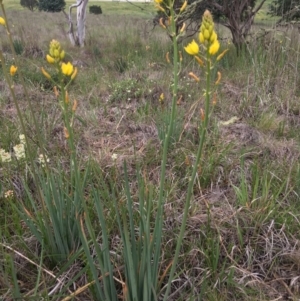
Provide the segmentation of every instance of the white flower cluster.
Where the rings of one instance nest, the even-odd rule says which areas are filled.
[[[18,160],[24,159],[26,157],[25,150],[26,141],[25,140],[25,136],[26,135],[22,134],[20,135],[19,136],[20,142],[21,143],[14,146],[13,147],[14,152],[17,159]],[[0,149],[0,161],[4,163],[6,162],[10,162],[12,158],[10,153],[5,151],[4,149]]]

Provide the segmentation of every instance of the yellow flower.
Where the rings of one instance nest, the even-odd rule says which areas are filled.
[[[6,26],[6,23],[4,18],[0,17],[0,24],[4,26]]]
[[[216,39],[212,45],[211,43],[211,46],[209,48],[209,52],[211,55],[215,55],[218,51],[220,47],[219,41],[217,40]]]
[[[55,59],[51,56],[47,54],[46,58],[47,62],[51,64],[55,62]]]
[[[13,65],[11,65],[10,70],[10,75],[13,76],[14,76],[17,71],[17,67]]]
[[[62,63],[61,68],[63,74],[69,76],[71,76],[74,70],[74,69],[73,65],[69,62],[66,64],[67,63]]]
[[[162,0],[153,0],[156,2],[154,3],[160,4],[164,1]]]
[[[184,48],[187,53],[191,55],[197,55],[199,52],[199,47],[197,43],[196,44],[195,40],[194,40],[185,47]]]

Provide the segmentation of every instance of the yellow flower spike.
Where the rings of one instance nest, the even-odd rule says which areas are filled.
[[[221,60],[226,53],[228,50],[229,52],[229,49],[225,49],[220,55],[219,54],[216,60],[218,61]]]
[[[61,48],[61,47],[60,43],[56,40],[52,40],[50,43],[49,48],[49,52],[50,56],[52,56],[56,61],[60,61],[64,58],[65,54],[65,53]]]
[[[199,45],[194,41],[196,40],[194,40],[185,47],[184,48],[187,53],[191,55],[197,55],[199,52]]]
[[[220,83],[221,79],[222,75],[221,77],[221,72],[218,71],[217,74],[217,79],[215,83],[215,85],[218,85]]]
[[[73,65],[69,62],[66,64],[67,63],[62,63],[61,68],[62,73],[67,76],[71,76],[73,73],[74,69]]]
[[[72,110],[74,113],[76,111],[78,104],[76,98],[73,103]]]
[[[65,126],[64,129],[64,135],[66,139],[69,139],[70,135],[68,130]]]
[[[170,65],[169,52],[167,52],[166,55],[166,59],[167,63],[169,63]]]
[[[6,23],[4,18],[0,17],[0,24],[4,26],[6,26]]]
[[[186,9],[188,2],[187,4],[187,0],[185,0],[183,4],[180,9],[180,13],[185,10],[185,7]]]
[[[194,57],[200,66],[203,67],[204,66],[204,62],[203,61],[200,57],[196,55],[195,57],[194,55]]]
[[[10,75],[13,76],[16,74],[18,68],[16,66],[12,65],[11,64],[10,71]]]
[[[163,18],[160,18],[159,21],[160,26],[165,29],[166,29],[166,27],[163,22]]]
[[[43,74],[47,79],[51,79],[51,75],[47,72],[46,72],[44,68],[42,66],[41,70]]]
[[[74,70],[73,74],[72,72],[71,80],[74,80],[75,76],[76,77],[78,70],[77,66],[76,68],[75,66]]]
[[[153,0],[156,2],[154,3],[160,4],[164,1],[162,0]]]
[[[186,23],[184,22],[180,30],[180,33],[183,33],[184,32],[186,27]]]
[[[211,55],[215,55],[218,51],[220,47],[220,44],[218,40],[214,40],[216,41],[209,47],[209,52]]]
[[[51,56],[48,54],[47,53],[46,59],[48,63],[53,64],[55,61],[55,59]]]
[[[200,81],[199,77],[198,77],[192,72],[191,71],[188,75],[193,78],[196,82],[199,82]]]

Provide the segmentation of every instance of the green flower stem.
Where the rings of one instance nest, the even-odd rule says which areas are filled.
[[[168,150],[170,142],[170,139],[173,133],[174,127],[174,123],[176,116],[176,106],[178,87],[178,49],[176,33],[175,14],[173,9],[171,9],[171,28],[173,40],[173,52],[174,50],[173,59],[173,78],[174,82],[173,82],[171,111],[170,118],[167,129],[167,133],[164,140],[161,166],[160,183],[159,187],[160,187],[158,204],[157,221],[159,221],[155,224],[154,233],[160,233],[157,238],[157,239],[154,243],[160,246],[161,242],[162,226],[162,221],[163,207],[165,202],[164,198],[165,194],[164,185],[165,187],[165,179],[167,158]],[[158,258],[159,256],[160,249],[156,248],[155,258]]]
[[[63,83],[63,79],[64,75],[60,72],[61,82],[60,88],[62,96],[62,111],[64,124],[68,132],[69,136],[70,137],[66,138],[69,146],[70,156],[70,165],[71,163],[70,169],[71,175],[72,185],[76,185],[74,187],[72,186],[75,190],[79,189],[81,184],[80,182],[80,178],[78,172],[78,164],[76,154],[76,149],[74,141],[74,133],[73,128],[71,124],[70,113],[70,103],[67,103],[66,98],[66,91],[67,84],[66,87]]]
[[[204,144],[205,142],[210,113],[210,102],[211,96],[210,92],[211,76],[211,61],[210,54],[207,48],[206,55],[206,64],[207,62],[206,71],[206,80],[205,103],[205,114],[201,129],[200,138],[200,143],[197,152],[195,163],[193,167],[192,174],[189,182],[185,204],[182,222],[178,239],[174,256],[173,263],[171,269],[167,287],[163,300],[166,301],[170,291],[171,287],[171,282],[173,278],[175,271],[178,259],[180,248],[181,248],[187,220],[193,189],[194,184],[198,168],[199,163],[202,156]]]
[[[176,104],[178,95],[177,96],[178,88],[178,75],[179,71],[178,64],[178,46],[176,33],[175,14],[173,9],[171,9],[171,26],[173,41],[173,77],[174,83],[173,81],[172,98],[171,118],[169,122],[168,137],[169,135],[168,140],[172,136],[174,127],[174,123],[176,115],[177,108]]]

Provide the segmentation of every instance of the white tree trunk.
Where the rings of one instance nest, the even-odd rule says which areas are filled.
[[[85,38],[85,29],[86,11],[88,0],[76,0],[77,3],[70,6],[69,9],[69,13],[68,15],[64,12],[68,20],[69,24],[68,36],[72,45],[82,47],[84,46]],[[72,16],[71,14],[74,7],[78,8],[77,9],[77,30],[78,31],[74,32],[74,28],[72,20]]]

